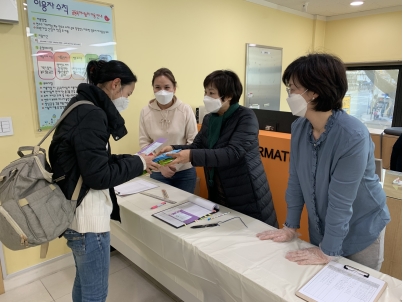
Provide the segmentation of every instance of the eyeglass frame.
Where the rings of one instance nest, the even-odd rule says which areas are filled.
[[[289,98],[291,94],[290,92],[291,88],[292,87],[287,86],[286,87],[286,91],[288,95]],[[304,94],[309,90],[307,88],[305,91],[299,94],[299,95],[303,95]]]

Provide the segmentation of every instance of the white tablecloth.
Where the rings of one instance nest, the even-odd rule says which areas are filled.
[[[259,232],[272,228],[264,223],[221,206],[220,212],[232,211],[228,215],[212,220],[211,222],[223,221],[236,216],[241,217],[248,227],[247,229],[237,218],[218,227],[193,229],[188,226],[177,229],[151,216],[155,212],[169,208],[169,204],[152,211],[151,206],[158,204],[159,200],[140,194],[117,198],[121,208],[122,223],[111,222],[111,244],[119,251],[184,301],[206,301],[210,302],[231,301],[247,302],[270,301],[303,301],[294,294],[303,285],[323,267],[322,265],[300,266],[284,258],[287,251],[312,246],[301,239],[286,243],[277,243],[270,241],[261,241],[255,235]],[[401,281],[353,262],[342,257],[339,262],[353,266],[387,282],[388,286],[380,301],[388,302],[401,301],[402,293],[402,285]],[[142,176],[148,181],[158,183],[159,187],[146,192],[161,196],[161,189],[166,189],[171,200],[182,202],[191,194]],[[210,223],[205,220],[194,224]]]

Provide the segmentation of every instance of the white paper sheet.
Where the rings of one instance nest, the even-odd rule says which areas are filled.
[[[165,138],[160,138],[158,139],[152,143],[144,147],[138,152],[135,154],[147,154],[145,155],[151,154],[158,148],[166,142],[168,140]]]
[[[187,199],[189,201],[202,207],[211,210],[209,211],[213,211],[214,209],[218,210],[220,206],[210,201],[200,197],[193,195]]]
[[[117,195],[121,196],[133,194],[137,193],[151,189],[158,187],[158,185],[142,180],[134,180],[136,181],[131,181],[115,187],[114,189]]]

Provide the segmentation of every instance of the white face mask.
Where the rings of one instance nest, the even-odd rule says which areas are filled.
[[[290,95],[286,100],[291,110],[292,114],[296,116],[305,117],[306,111],[307,111],[307,107],[310,102],[307,103],[305,99],[302,96],[307,90],[300,94],[290,94]]]
[[[119,112],[121,112],[127,108],[129,104],[129,99],[125,97],[124,98],[122,94],[119,98],[112,100],[112,101],[115,106]],[[120,92],[122,93],[122,91]]]
[[[206,95],[203,100],[204,104],[205,104],[205,108],[208,113],[217,113],[223,105],[220,98],[216,99],[213,98]]]
[[[155,97],[159,104],[163,105],[167,105],[173,98],[173,92],[170,92],[165,90],[161,90],[155,93],[154,92]]]

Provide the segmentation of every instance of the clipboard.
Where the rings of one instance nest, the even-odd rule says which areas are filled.
[[[368,273],[348,265],[344,265],[336,262],[330,262],[304,285],[296,292],[296,296],[306,301],[311,302],[347,301],[356,302],[374,302],[378,301],[387,286],[386,282],[372,276]]]
[[[161,220],[176,228],[182,227],[194,222],[205,216],[218,211],[220,206],[210,201],[194,195],[188,198],[185,202],[174,206],[159,212],[152,214],[152,216]]]

